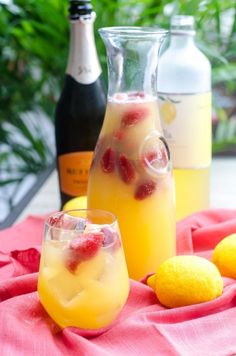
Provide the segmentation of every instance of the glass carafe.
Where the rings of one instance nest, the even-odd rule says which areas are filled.
[[[99,32],[106,46],[108,67],[109,83],[106,113],[104,121],[96,147],[90,173],[88,189],[88,207],[105,209],[114,213],[118,219],[130,278],[140,279],[150,272],[154,272],[163,261],[175,254],[175,201],[173,177],[168,147],[162,133],[158,112],[156,82],[158,52],[161,41],[165,35],[165,31],[150,28],[128,27],[101,28]]]

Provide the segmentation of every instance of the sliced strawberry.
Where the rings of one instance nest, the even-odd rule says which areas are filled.
[[[143,92],[131,92],[128,94],[129,98],[144,98],[145,97],[145,93]]]
[[[135,125],[142,121],[148,116],[149,112],[148,108],[144,107],[137,109],[132,109],[124,113],[123,118],[122,116],[121,124],[126,127],[129,126]]]
[[[113,135],[113,136],[116,140],[121,141],[123,140],[125,135],[125,131],[120,129],[116,131],[115,131]]]
[[[141,161],[144,166],[148,166],[149,164],[153,166],[153,168],[160,169],[165,168],[168,163],[169,159],[168,158],[168,154],[166,148],[163,146],[162,148],[155,150],[146,152],[143,156],[142,155]]]
[[[63,215],[65,214],[60,214],[62,215],[54,216],[49,217],[49,225],[53,226],[54,227],[62,227],[63,223]]]
[[[94,256],[95,255],[102,244],[102,242],[104,239],[104,235],[101,231],[97,233],[85,233],[81,234],[78,238],[72,240],[70,243],[69,247],[79,255],[80,259],[85,260],[90,258]]]
[[[103,155],[101,159],[101,166],[104,172],[106,173],[110,173],[114,171],[115,165],[115,152],[112,148],[108,148]]]
[[[52,240],[60,240],[61,233],[60,229],[64,227],[64,215],[63,213],[57,216],[51,216],[48,221],[49,225],[49,229]]]
[[[157,160],[158,158],[158,152],[156,151],[149,151],[147,152],[143,155],[141,160],[143,165],[146,166],[149,164],[147,163],[151,164]]]
[[[119,173],[123,181],[128,184],[135,180],[136,176],[136,174],[134,166],[130,160],[123,154],[120,154],[118,160],[118,165]]]
[[[104,233],[100,232],[96,232],[98,233],[84,233],[80,235],[79,236],[79,237],[72,240],[69,245],[69,249],[67,251],[65,259],[65,264],[68,269],[70,270],[73,274],[78,266],[80,262],[87,260],[95,256],[96,255],[104,240]]]
[[[102,170],[106,173],[110,173],[114,171],[115,165],[115,152],[111,147],[107,148],[103,155],[101,159],[101,164]]]
[[[80,259],[79,259],[77,254],[75,253],[73,252],[75,251],[70,251],[70,253],[68,253],[65,259],[65,265],[68,270],[72,273],[74,273],[76,270],[80,262]]]
[[[148,197],[153,194],[156,189],[156,183],[152,181],[146,181],[138,186],[135,192],[135,199],[140,200],[142,200]]]
[[[58,220],[58,217],[54,217],[52,215],[49,219],[49,224],[53,226],[54,225],[55,225]]]

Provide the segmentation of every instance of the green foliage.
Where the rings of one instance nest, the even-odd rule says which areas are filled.
[[[22,118],[22,113],[40,111],[48,116],[52,120],[56,102],[63,81],[68,51],[69,34],[68,9],[69,0],[14,0],[7,5],[7,1],[0,0],[0,69],[1,75],[0,96],[1,100],[0,115],[0,143],[4,144],[0,150],[0,160],[1,166],[5,162],[5,169],[10,170],[11,157],[17,158],[18,179],[27,171],[36,172],[47,166],[53,158],[53,151],[48,145],[39,122],[36,130],[29,131],[26,124]],[[98,52],[105,73],[106,71],[105,49],[96,29],[101,27],[118,25],[153,26],[169,28],[170,17],[174,14],[186,14],[195,16],[197,33],[197,43],[209,58],[212,64],[212,76],[214,88],[214,108],[218,119],[225,122],[224,136],[215,131],[213,147],[214,152],[235,144],[236,133],[229,123],[236,110],[234,101],[225,100],[236,96],[236,0],[206,0],[202,1],[192,0],[94,0],[93,4],[97,14],[95,26],[95,33]],[[24,144],[15,144],[11,135],[13,128],[24,137]],[[7,180],[0,177],[0,184],[6,184]],[[5,126],[6,122],[12,126]],[[231,132],[229,140],[228,130]]]
[[[67,7],[65,2],[50,0],[46,2],[42,0],[32,1],[16,0],[13,6],[2,5],[0,9],[0,68],[2,74],[0,92],[1,99],[0,122],[19,118],[19,114],[26,111],[34,110],[38,107],[42,110],[48,113],[51,118],[54,109],[55,99],[62,81],[64,64],[67,53],[68,41]]]
[[[66,2],[62,2],[53,0],[49,1],[16,0],[13,4],[0,4],[0,69],[1,75],[0,96],[1,100],[0,113],[0,187],[16,186],[12,183],[19,183],[29,174],[36,174],[46,168],[54,159],[54,147],[50,146],[47,135],[45,135],[45,113],[48,119],[52,119],[55,106],[56,97],[62,84],[63,69],[67,53],[69,30],[68,32],[67,10]],[[2,190],[5,199],[7,194]],[[51,126],[47,125],[46,130]]]

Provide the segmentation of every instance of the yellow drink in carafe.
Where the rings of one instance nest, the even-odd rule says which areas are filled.
[[[171,170],[165,171],[168,158],[166,148],[159,139],[161,130],[157,114],[157,103],[155,99],[141,93],[130,93],[126,94],[116,94],[109,100],[103,126],[96,149],[90,175],[88,189],[88,207],[105,209],[114,213],[118,219],[130,278],[140,279],[150,272],[155,272],[158,266],[166,259],[175,254],[175,209],[173,176]]]

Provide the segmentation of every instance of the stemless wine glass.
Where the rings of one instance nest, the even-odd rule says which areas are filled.
[[[44,232],[44,240],[41,257],[38,285],[38,291],[41,302],[48,313],[61,328],[71,326],[86,329],[98,329],[109,325],[117,316],[124,305],[129,293],[129,281],[126,263],[121,242],[118,224],[115,216],[111,213],[102,210],[92,209],[81,209],[55,213],[46,220]]]

